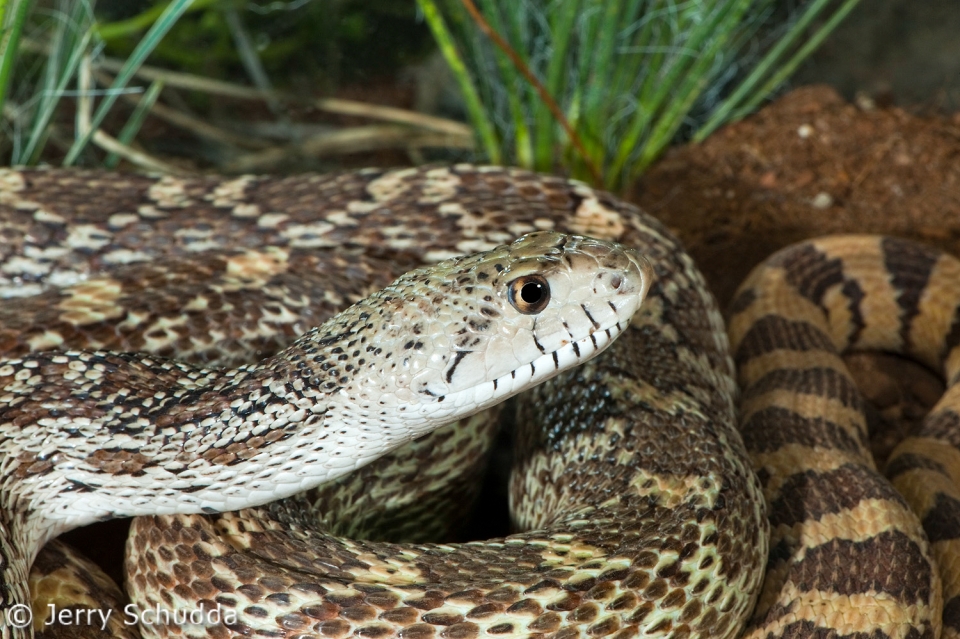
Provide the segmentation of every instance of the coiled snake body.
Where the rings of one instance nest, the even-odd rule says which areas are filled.
[[[2,274],[8,294],[24,297],[0,311],[0,340],[8,357],[3,400],[12,406],[0,425],[8,446],[4,464],[5,607],[24,595],[15,555],[32,514],[12,497],[31,479],[41,485],[61,450],[30,447],[18,434],[36,424],[56,426],[81,441],[117,415],[140,420],[171,393],[153,390],[156,377],[181,385],[178,398],[216,390],[221,373],[149,358],[27,355],[32,350],[79,348],[172,355],[223,366],[236,365],[247,351],[273,352],[350,301],[382,287],[401,270],[460,254],[489,250],[531,230],[558,231],[622,242],[651,262],[655,278],[641,310],[606,354],[527,393],[518,415],[518,459],[511,485],[513,518],[522,532],[504,539],[463,545],[400,545],[338,537],[335,516],[320,526],[287,501],[222,515],[153,515],[135,520],[128,561],[128,584],[141,608],[218,608],[234,613],[229,620],[143,625],[145,634],[362,637],[596,636],[733,637],[746,630],[759,636],[936,637],[944,599],[927,538],[899,495],[871,468],[859,398],[835,353],[847,348],[879,348],[912,354],[956,382],[960,334],[957,261],[910,244],[872,238],[841,238],[792,248],[756,271],[735,300],[729,326],[743,390],[743,437],[752,455],[755,475],[735,423],[736,390],[723,322],[693,263],[663,226],[627,204],[574,183],[519,171],[460,167],[288,178],[156,179],[87,173],[5,171],[0,177],[5,236]],[[187,463],[144,499],[154,449],[89,442],[85,462],[111,481],[61,483],[46,508],[73,514],[69,497],[94,506],[75,522],[120,512],[173,513],[177,501],[221,509],[262,502],[266,490],[250,460],[275,443],[267,430],[249,432],[228,429],[208,434],[209,462],[227,473],[211,483]],[[891,461],[891,471],[920,509],[941,567],[949,567],[955,541],[957,413],[949,390],[928,430]],[[275,397],[303,363],[283,359],[259,392],[217,398],[211,410],[155,418],[164,446],[181,435],[183,422],[206,429],[224,409],[270,414],[281,426],[298,421],[259,399]],[[401,474],[427,495],[425,472],[408,460],[472,449],[479,428],[438,433],[374,464],[390,482]],[[313,498],[348,515],[372,503],[391,516],[383,494],[347,478],[324,486]],[[554,348],[532,340],[532,351],[499,350],[492,360],[511,370],[526,357],[559,367]],[[947,577],[943,627],[956,632],[957,584]],[[389,447],[357,434],[343,434],[351,448]],[[416,359],[417,338],[410,337],[391,356]],[[301,487],[292,465],[278,497]],[[71,379],[62,387],[36,383],[44,375]],[[769,559],[764,497],[774,526]],[[342,345],[334,360],[352,364],[353,351]],[[257,366],[230,375],[259,382]],[[444,396],[428,383],[423,396]],[[208,282],[192,289],[198,271]],[[247,487],[230,490],[235,477]]]

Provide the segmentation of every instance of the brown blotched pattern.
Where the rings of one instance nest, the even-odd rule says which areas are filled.
[[[57,539],[45,546],[37,558],[30,576],[30,586],[35,614],[33,626],[37,639],[140,639],[139,627],[131,620],[128,600],[118,587],[98,566]]]
[[[743,436],[764,487],[772,525],[771,550],[765,584],[748,632],[751,637],[937,637],[960,637],[960,445],[960,389],[954,384],[929,416],[921,436],[903,443],[887,464],[893,486],[876,472],[867,450],[863,404],[839,355],[854,349],[875,349],[904,354],[941,371],[947,381],[959,379],[960,353],[952,336],[960,316],[960,261],[909,241],[865,236],[844,236],[811,241],[785,249],[754,270],[732,303],[729,328],[743,394],[741,407]]]
[[[604,636],[735,637],[754,597],[767,542],[761,489],[774,526],[766,582],[750,631],[755,636],[922,639],[939,632],[939,587],[926,540],[898,494],[874,472],[866,452],[861,402],[835,353],[847,346],[905,351],[957,381],[960,376],[960,272],[956,261],[896,239],[859,238],[807,243],[777,255],[742,288],[731,309],[731,331],[745,386],[742,429],[761,483],[752,476],[732,420],[730,364],[720,318],[695,266],[659,224],[622,202],[565,180],[506,169],[459,167],[319,176],[159,179],[84,171],[0,171],[1,260],[0,351],[12,356],[56,348],[139,350],[218,367],[272,354],[301,332],[416,265],[490,248],[533,230],[559,230],[618,240],[641,248],[652,261],[658,281],[632,328],[607,356],[537,390],[520,414],[518,464],[512,483],[515,520],[530,532],[468,546],[387,544],[345,539],[342,532],[373,538],[397,526],[401,513],[414,513],[397,535],[419,541],[431,527],[416,518],[442,507],[457,516],[463,504],[450,503],[452,490],[480,471],[455,472],[491,432],[481,419],[461,430],[442,430],[309,495],[227,515],[140,517],[130,540],[129,578],[141,609],[218,611],[198,624],[153,620],[144,629],[163,636],[385,637],[471,639],[485,635],[553,637]],[[957,539],[960,418],[953,388],[928,421],[924,433],[892,458],[887,471],[922,518],[945,579],[942,629],[955,638],[960,627],[960,550]],[[104,472],[135,474],[149,471],[149,460],[135,451],[100,451],[89,460]],[[40,451],[26,451],[16,464],[17,477],[42,477],[52,462]],[[264,439],[218,451],[226,465],[246,458]],[[178,372],[158,360],[142,379]],[[108,358],[78,372],[95,375],[113,364]],[[56,548],[39,565],[57,574]],[[53,355],[38,373],[60,365]],[[17,530],[8,516],[0,527]]]
[[[377,537],[398,510],[424,511],[443,498],[454,472],[436,486],[424,456],[470,454],[475,440],[466,435],[437,433],[374,475],[373,471],[306,497],[218,516],[161,516],[136,519],[128,563],[129,583],[141,608],[218,610],[216,623],[150,623],[143,630],[163,636],[269,636],[461,638],[502,636],[735,637],[757,594],[767,537],[762,498],[734,424],[732,368],[720,314],[691,260],[662,226],[627,204],[573,182],[508,169],[461,167],[285,178],[155,179],[88,172],[7,171],[0,174],[0,213],[8,217],[11,241],[1,246],[0,295],[23,298],[0,340],[13,352],[54,348],[133,348],[219,365],[237,360],[244,349],[272,351],[302,327],[363,295],[401,268],[495,247],[531,230],[559,230],[619,241],[640,250],[653,264],[656,280],[646,304],[609,356],[552,384],[521,417],[513,516],[528,531],[499,540],[463,545],[403,545],[348,540],[332,530]],[[148,473],[147,461],[122,450],[92,458],[106,473]],[[193,380],[160,359],[145,376],[177,375],[189,394]],[[228,468],[264,443],[220,449]],[[41,476],[46,461],[40,453],[17,466]],[[316,516],[296,508],[314,498],[327,527],[317,527]],[[211,278],[206,290],[190,288],[193,271]],[[382,510],[357,522],[353,514],[367,504]],[[137,298],[139,285],[154,291]]]
[[[632,636],[735,636],[756,591],[765,543],[757,484],[749,471],[733,423],[730,366],[718,313],[700,278],[673,240],[652,220],[638,217],[619,239],[639,248],[654,263],[658,276],[645,313],[621,339],[629,341],[596,366],[556,380],[549,389],[529,400],[537,414],[520,416],[514,516],[530,532],[466,546],[421,545],[403,548],[342,539],[314,527],[300,509],[265,507],[211,520],[154,518],[137,520],[129,578],[136,587],[217,593],[216,602],[239,612],[235,633],[262,633],[280,623],[283,633],[313,636],[396,636],[401,626],[403,637],[478,637],[483,635]],[[197,539],[230,539],[229,546],[217,547],[195,577],[180,581],[192,557],[163,558],[152,546],[135,547],[158,529],[170,545],[197,547]],[[181,600],[150,594],[151,599],[172,605]],[[628,210],[606,215],[622,225]],[[674,459],[651,454],[651,443]],[[462,193],[458,201],[468,207],[472,200]],[[551,196],[560,205],[572,199]],[[603,230],[602,218],[591,223]]]
[[[942,575],[944,600],[943,619],[943,636],[952,639],[960,638],[960,487],[960,449],[956,427],[960,425],[960,393],[955,382],[926,418],[919,433],[901,443],[892,454],[886,468],[887,473],[896,488],[905,496],[920,518],[931,544],[933,554]],[[955,369],[949,373],[957,374]]]

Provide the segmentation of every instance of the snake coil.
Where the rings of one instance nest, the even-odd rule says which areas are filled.
[[[275,353],[301,333],[408,270],[465,253],[489,250],[524,233],[546,230],[620,242],[649,259],[655,279],[629,329],[600,357],[531,390],[520,407],[511,500],[517,535],[459,546],[421,542],[435,522],[415,517],[443,508],[458,516],[453,489],[476,483],[477,469],[455,474],[460,459],[475,458],[492,431],[479,416],[460,428],[442,429],[307,495],[220,515],[151,515],[135,519],[128,549],[127,583],[138,609],[219,610],[230,618],[140,625],[145,634],[166,636],[473,637],[487,636],[736,637],[745,631],[756,637],[934,637],[960,630],[960,580],[956,575],[960,422],[953,383],[919,439],[905,442],[887,470],[921,515],[927,533],[866,456],[861,401],[837,355],[845,349],[878,348],[911,355],[956,382],[960,365],[960,268],[954,259],[900,240],[854,237],[807,242],[770,258],[745,282],[730,311],[731,340],[743,394],[738,431],[733,367],[723,320],[691,259],[662,225],[626,203],[573,182],[507,169],[460,166],[283,178],[147,178],[78,171],[5,171],[0,174],[0,213],[6,230],[0,293],[21,298],[0,308],[0,341],[7,358],[25,360],[33,350],[76,348],[153,353],[220,368],[241,364],[250,352]],[[532,317],[556,295],[532,274],[514,280],[506,296],[520,314]],[[100,452],[102,471],[132,477],[150,470],[136,453]],[[223,441],[224,464],[242,464],[262,442]],[[413,543],[402,545],[373,541],[384,526]],[[18,529],[16,504],[3,503],[4,530]],[[65,562],[42,554],[37,564],[62,567]],[[29,463],[43,473],[43,452]]]

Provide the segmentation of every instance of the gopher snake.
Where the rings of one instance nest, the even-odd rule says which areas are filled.
[[[902,350],[957,377],[957,262],[910,245],[867,238],[801,245],[758,270],[735,301],[730,327],[744,389],[745,432],[761,482],[752,473],[734,423],[732,369],[720,317],[691,260],[660,224],[620,201],[576,184],[517,171],[456,167],[315,177],[163,180],[82,172],[5,172],[0,178],[6,245],[2,272],[9,293],[35,295],[5,309],[0,338],[11,358],[33,349],[78,347],[151,352],[232,366],[244,351],[273,351],[350,300],[386,283],[396,269],[490,248],[528,231],[555,230],[620,241],[650,259],[657,277],[642,310],[607,354],[531,392],[518,417],[518,462],[512,485],[514,519],[527,532],[481,544],[400,546],[343,539],[317,527],[284,503],[215,516],[150,516],[135,520],[127,580],[141,606],[222,606],[238,614],[227,625],[143,626],[144,632],[196,635],[474,637],[489,633],[504,636],[738,636],[756,597],[767,539],[761,494],[770,502],[774,536],[766,581],[749,631],[758,636],[936,637],[940,628],[940,587],[922,531],[862,453],[863,426],[857,397],[833,353],[846,347]],[[958,476],[954,448],[929,445],[935,436],[958,438],[952,403],[935,409],[932,430],[892,462],[893,473],[936,529],[933,550],[946,567],[955,535],[947,525],[956,493],[944,478]],[[139,473],[144,461],[134,456],[104,460],[110,473]],[[947,576],[945,628],[956,630],[957,589]],[[214,281],[199,293],[187,282],[200,270]],[[243,446],[233,448],[229,462],[247,455]],[[235,331],[223,322],[238,314]]]

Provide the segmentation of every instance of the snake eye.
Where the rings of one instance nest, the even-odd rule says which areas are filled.
[[[535,274],[519,277],[508,284],[508,298],[511,304],[522,314],[535,314],[540,312],[548,305],[550,298],[550,291],[548,282],[543,276]]]

